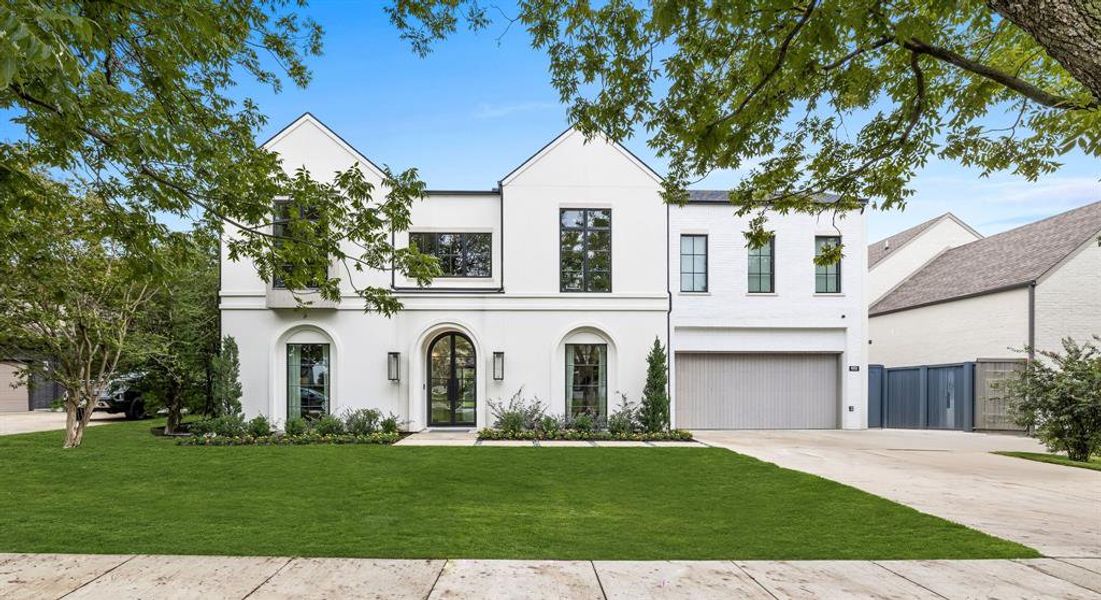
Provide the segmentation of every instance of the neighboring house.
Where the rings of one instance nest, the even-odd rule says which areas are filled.
[[[946,250],[978,240],[984,237],[950,212],[895,234],[868,246],[868,262],[867,297],[869,305],[873,304],[915,272]]]
[[[0,360],[0,412],[17,412],[50,408],[52,403],[63,396],[63,391],[57,383],[38,376],[32,376],[29,386],[18,377],[18,370],[27,363],[27,359],[8,359]]]
[[[1101,332],[1101,247],[1097,244],[1101,231],[1101,201],[1011,230],[942,251],[869,306],[870,362],[891,367],[944,364],[989,359],[1024,358],[1019,350],[1031,345],[1041,350],[1060,349],[1060,339],[1070,336],[1082,342]],[[877,252],[874,243],[868,253]]]
[[[839,236],[847,247],[864,248],[864,214],[808,216],[772,216],[775,242],[767,248],[747,250],[742,232],[746,224],[717,193],[696,191],[686,207],[668,207],[660,196],[661,177],[620,145],[568,130],[503,178],[495,189],[482,191],[433,191],[413,205],[411,230],[394,238],[400,247],[411,241],[439,258],[445,274],[423,289],[393,272],[354,273],[356,284],[389,287],[405,307],[391,318],[367,312],[346,281],[340,303],[319,303],[305,313],[286,290],[260,279],[250,262],[229,262],[223,247],[221,295],[222,329],[240,345],[243,405],[249,415],[264,414],[276,420],[369,407],[400,416],[412,431],[428,427],[481,427],[493,424],[489,402],[505,401],[519,390],[545,403],[552,414],[609,413],[621,404],[621,395],[638,402],[646,378],[646,357],[655,338],[670,348],[673,425],[701,428],[752,427],[865,427],[866,419],[864,252],[845,257],[840,265],[814,266],[815,249]],[[308,113],[274,136],[265,146],[280,155],[288,172],[304,166],[321,178],[357,163],[379,190],[383,178],[374,164]]]

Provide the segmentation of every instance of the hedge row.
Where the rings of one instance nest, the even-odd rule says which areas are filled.
[[[325,435],[314,433],[308,433],[299,435],[243,436],[196,436],[180,439],[177,444],[183,446],[253,446],[325,444],[332,445],[355,444],[369,444],[388,445],[396,442],[401,439],[400,433],[387,433],[378,432],[365,435],[339,434],[335,435]]]
[[[536,440],[559,441],[693,441],[690,431],[678,429],[662,432],[623,432],[563,430],[554,432],[532,431],[507,431],[499,429],[485,428],[478,431],[478,440],[508,440],[527,441]]]

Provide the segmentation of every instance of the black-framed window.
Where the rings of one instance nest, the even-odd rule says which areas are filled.
[[[584,413],[594,417],[607,416],[607,379],[608,373],[607,344],[566,344],[566,390],[568,414],[573,418]]]
[[[281,199],[273,202],[273,216],[272,233],[276,238],[273,243],[281,247],[285,242],[285,237],[289,235],[292,208],[289,200]],[[295,268],[295,264],[290,262],[283,262],[275,267],[272,277],[272,288],[287,289],[286,279]],[[317,222],[317,214],[311,214],[303,209],[299,209],[299,219]],[[307,264],[305,268],[311,271],[322,271],[327,270],[327,260],[324,266],[320,265],[315,266]],[[318,281],[312,280],[307,283],[306,289],[317,289]]]
[[[708,239],[707,235],[697,234],[682,234],[680,240],[680,262],[681,284],[680,288],[682,292],[708,292]]]
[[[492,233],[453,233],[418,232],[409,234],[410,245],[415,244],[420,252],[437,257],[441,271],[441,277],[470,278],[488,278],[492,276]]]
[[[295,344],[287,344],[287,418],[301,418],[314,419],[329,413],[330,407],[330,370],[329,343]]]
[[[815,289],[816,293],[841,293],[841,263],[839,261],[826,265],[816,265]],[[841,243],[841,238],[837,236],[815,236],[815,256],[820,256],[824,247],[838,247]]]
[[[611,249],[611,209],[560,209],[560,292],[612,292]]]
[[[765,244],[758,247],[750,246],[748,252],[748,293],[775,293],[775,238],[771,237]]]

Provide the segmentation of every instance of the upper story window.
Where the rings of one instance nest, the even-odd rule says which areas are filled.
[[[290,200],[276,200],[273,205],[273,219],[272,234],[277,237],[273,242],[280,247],[285,242],[284,238],[289,235],[292,210]],[[276,267],[272,279],[272,288],[287,289],[286,280],[296,267],[293,262],[284,262]],[[316,222],[317,214],[311,214],[303,209],[299,209],[299,218]],[[319,284],[315,281],[311,281],[306,285],[306,289],[316,289]],[[324,272],[325,268],[319,265],[316,270],[313,265],[306,265],[305,268],[311,271],[320,270]]]
[[[816,272],[815,289],[816,293],[841,293],[841,266],[840,261],[827,265],[815,265]],[[841,238],[837,236],[816,236],[815,241],[816,257],[821,255],[823,247],[838,247],[841,243]]]
[[[772,237],[764,244],[758,247],[749,246],[748,255],[748,293],[775,293],[775,257],[774,248],[776,238]]]
[[[681,235],[680,248],[681,292],[708,292],[707,267],[708,239],[706,235]]]
[[[561,209],[560,214],[560,292],[611,292],[611,209]]]
[[[420,252],[437,257],[441,271],[441,277],[472,278],[487,278],[492,276],[492,233],[428,233],[409,233],[410,245],[416,245]]]

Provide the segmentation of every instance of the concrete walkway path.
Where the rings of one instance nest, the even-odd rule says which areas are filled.
[[[377,598],[396,599],[527,599],[589,598],[597,600],[724,598],[753,599],[863,598],[890,599],[1030,599],[1034,598],[1101,599],[1101,559],[952,561],[694,561],[690,562],[425,560],[189,556],[29,555],[0,554],[0,597],[11,600],[56,598],[113,600],[162,598],[245,599]]]
[[[880,430],[850,431],[832,430],[828,431],[694,431],[696,439],[713,446],[725,448],[785,467],[825,477],[991,534],[1025,544],[1050,557],[1101,557],[1101,472],[996,455],[993,451],[1045,451],[1036,440],[1020,436],[921,430]]]

